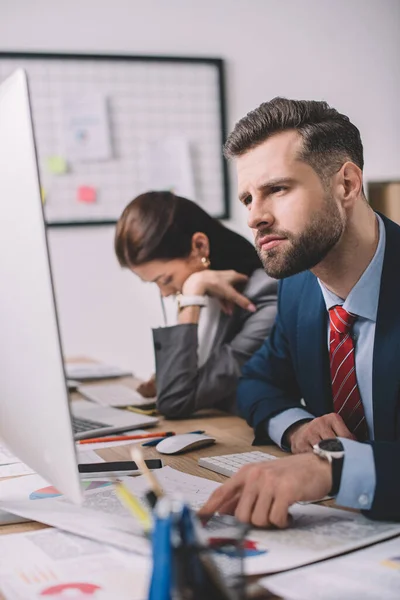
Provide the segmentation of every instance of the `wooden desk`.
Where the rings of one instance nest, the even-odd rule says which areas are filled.
[[[196,430],[204,430],[208,434],[216,438],[217,442],[211,446],[181,455],[174,456],[160,455],[154,447],[143,448],[144,458],[158,458],[162,457],[163,463],[183,472],[220,482],[225,482],[227,478],[197,465],[199,457],[229,454],[250,451],[255,449],[251,444],[254,436],[251,428],[240,418],[213,411],[190,419],[178,421],[172,421],[161,418],[159,424],[150,431],[163,431],[170,430],[180,434]],[[0,535],[38,530],[48,526],[35,522],[29,522],[13,525],[6,525],[0,526]],[[108,461],[115,460],[130,460],[129,451],[129,446],[117,446],[117,447],[97,451],[99,455]],[[256,450],[262,450],[281,457],[285,454],[274,446],[258,446]],[[265,590],[260,588],[258,598],[271,598]],[[90,444],[81,447],[90,449]],[[4,599],[0,590],[0,600]]]
[[[198,417],[180,421],[172,421],[161,418],[157,427],[152,428],[151,432],[171,430],[180,433],[184,433],[199,429],[216,438],[216,444],[202,449],[192,451],[185,454],[174,456],[160,455],[154,447],[143,448],[144,458],[162,458],[163,463],[183,472],[220,482],[225,482],[227,478],[202,467],[198,466],[197,462],[200,457],[228,454],[250,451],[256,449],[251,446],[253,438],[252,430],[241,418],[216,412],[202,415]],[[130,460],[129,451],[129,446],[118,446],[110,449],[99,450],[98,454],[107,461],[118,460]],[[0,535],[35,530],[46,526],[33,522],[11,525],[0,526]],[[262,446],[257,448],[278,456],[285,454],[274,446]],[[90,449],[90,444],[81,447]]]
[[[240,418],[219,413],[213,415],[203,416],[180,421],[174,421],[163,419],[160,423],[161,427],[154,428],[154,430],[173,431],[177,433],[185,433],[196,430],[204,430],[208,434],[216,438],[217,442],[213,445],[180,455],[162,455],[153,447],[143,447],[144,458],[162,458],[163,463],[183,472],[220,482],[225,482],[227,478],[202,467],[197,464],[200,457],[212,456],[251,451],[256,449],[251,445],[254,437],[252,429]],[[112,449],[99,450],[98,454],[108,461],[111,457],[123,460],[129,459],[129,450],[127,446],[120,446]],[[284,453],[274,446],[260,446],[256,448],[283,457]],[[84,446],[89,449],[90,445]]]

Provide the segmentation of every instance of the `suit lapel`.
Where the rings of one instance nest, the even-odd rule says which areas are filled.
[[[396,436],[396,406],[398,399],[400,376],[400,278],[398,257],[400,252],[400,228],[383,217],[386,229],[386,243],[375,334],[373,361],[373,407],[375,440],[394,440]]]
[[[301,295],[298,319],[298,340],[297,345],[299,366],[298,377],[301,382],[301,389],[307,405],[316,416],[324,414],[333,410],[328,350],[327,343],[327,313],[325,303],[316,277],[309,272]]]

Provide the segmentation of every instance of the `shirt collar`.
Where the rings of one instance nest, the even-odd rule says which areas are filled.
[[[344,309],[363,318],[376,321],[378,306],[380,289],[380,285],[386,241],[386,234],[384,224],[380,216],[376,214],[379,227],[379,239],[376,251],[370,263],[354,287],[353,287],[345,301],[326,288],[322,282],[318,279],[319,284],[323,295],[327,310],[338,304],[343,306]]]

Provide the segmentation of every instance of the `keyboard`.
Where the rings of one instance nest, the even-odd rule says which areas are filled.
[[[241,467],[248,464],[275,459],[278,457],[259,451],[251,451],[242,453],[225,455],[212,457],[203,457],[198,460],[198,465],[220,474],[230,477],[239,471]]]
[[[72,415],[72,424],[74,433],[80,433],[88,431],[95,430],[106,427],[110,427],[108,425],[95,421],[88,419],[79,418]]]
[[[90,400],[103,406],[116,407],[137,406],[142,407],[155,404],[155,399],[144,398],[141,394],[126,385],[109,383],[111,384],[85,385],[77,387],[78,392]]]

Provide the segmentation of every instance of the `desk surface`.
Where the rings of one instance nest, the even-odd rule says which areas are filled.
[[[220,482],[226,481],[226,477],[215,473],[199,466],[197,462],[200,457],[228,454],[250,451],[256,449],[251,445],[253,438],[253,431],[241,418],[220,413],[204,413],[200,416],[182,421],[172,421],[161,418],[158,425],[151,429],[152,432],[170,430],[180,434],[200,429],[217,439],[217,443],[211,446],[176,456],[160,455],[154,447],[143,448],[144,458],[162,458],[163,463],[183,472]],[[107,461],[116,460],[130,460],[129,451],[129,446],[119,446],[112,448],[97,451],[99,455]],[[45,526],[38,523],[31,522],[21,524],[0,526],[0,535],[10,533],[34,530]],[[285,454],[276,447],[270,446],[262,446],[256,448],[278,456]],[[90,449],[89,444],[82,447]]]
[[[160,455],[154,447],[143,448],[144,458],[158,458],[162,457],[164,464],[186,473],[222,482],[228,478],[198,466],[197,462],[200,457],[228,454],[250,451],[256,449],[251,445],[254,436],[251,428],[240,418],[217,412],[208,412],[190,419],[179,421],[172,421],[161,418],[159,424],[150,431],[161,431],[170,430],[180,434],[200,429],[217,439],[217,444],[181,455],[174,456]],[[107,460],[130,460],[129,451],[129,446],[118,446],[116,447],[97,451],[100,456]],[[34,522],[20,524],[0,526],[0,535],[38,530],[47,526]],[[275,446],[260,446],[256,450],[262,450],[280,457],[285,454]],[[259,589],[259,598],[266,598],[266,590]],[[90,444],[82,447],[90,449]],[[0,590],[0,600],[4,599]]]

